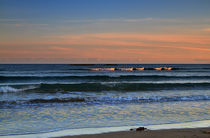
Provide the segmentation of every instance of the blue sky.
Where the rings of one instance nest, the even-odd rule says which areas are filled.
[[[210,12],[210,7],[209,9],[210,1],[208,0],[8,0],[0,0],[1,9],[0,16],[2,18],[8,18],[37,20],[41,20],[45,21],[49,20],[66,19],[86,19],[109,18],[145,18],[150,17],[155,18],[153,17],[160,18],[181,18],[204,17],[208,17]]]

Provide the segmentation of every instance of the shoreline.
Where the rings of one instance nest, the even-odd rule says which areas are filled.
[[[210,137],[210,127],[207,128],[196,128],[174,129],[170,129],[156,130],[138,131],[127,131],[113,132],[98,134],[83,135],[71,136],[64,136],[60,138],[208,138]],[[59,138],[61,137],[57,137]]]
[[[0,136],[2,138],[26,138],[39,137],[43,138],[54,137],[79,137],[77,138],[84,137],[99,137],[99,135],[103,137],[112,137],[112,134],[114,134],[114,137],[120,137],[122,133],[128,136],[131,134],[132,135],[138,135],[139,137],[139,133],[144,132],[141,134],[144,134],[152,132],[152,135],[154,132],[154,134],[163,132],[169,132],[176,133],[174,132],[181,133],[182,131],[186,132],[186,130],[190,132],[187,133],[193,133],[195,129],[196,131],[196,135],[200,132],[200,134],[204,134],[205,133],[201,133],[201,131],[210,131],[210,120],[201,120],[203,121],[199,121],[180,123],[171,124],[151,125],[144,125],[143,127],[147,128],[149,130],[139,132],[137,131],[130,131],[131,128],[137,128],[142,126],[129,126],[113,127],[93,128],[92,128],[70,129],[58,131],[43,133],[34,134],[16,135],[12,135]],[[205,134],[209,137],[210,137],[210,133],[209,135]],[[168,133],[167,134],[168,137]]]

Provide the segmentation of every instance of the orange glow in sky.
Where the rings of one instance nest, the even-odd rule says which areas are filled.
[[[10,11],[9,13],[10,5],[6,2],[2,3],[4,12],[0,13],[0,63],[210,63],[210,14],[203,17],[202,12],[210,9],[196,9],[197,14],[191,13],[183,13],[183,15],[177,11],[177,15],[172,16],[175,11],[169,9],[167,15],[165,11],[165,17],[162,17],[162,12],[160,8],[156,7],[156,13],[160,12],[160,15],[156,15],[154,11],[146,17],[140,17],[140,15],[132,13],[124,16],[118,13],[112,12],[115,16],[111,18],[111,14],[103,17],[103,13],[107,13],[106,9],[100,11],[97,7],[97,3],[94,10],[99,10],[101,16],[97,16],[97,12],[91,14],[87,8],[85,15],[79,12],[76,19],[70,14],[60,12],[38,14],[34,8],[30,10],[23,6],[21,10],[17,3],[16,12]],[[57,19],[61,15],[65,15],[65,18]],[[29,15],[20,15],[20,11],[26,14],[29,13]],[[42,13],[43,9],[36,9]],[[53,7],[49,7],[49,11],[53,12],[51,8]],[[119,11],[127,13],[121,10],[119,6]],[[168,6],[172,6],[169,1]],[[147,9],[141,9],[142,12]],[[26,3],[26,5],[30,5],[30,3]],[[184,11],[187,9],[180,9]],[[196,5],[196,2],[192,3]],[[76,14],[76,8],[74,9]],[[205,4],[205,2],[200,4]]]

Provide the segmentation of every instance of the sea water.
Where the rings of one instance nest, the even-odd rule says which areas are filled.
[[[136,126],[143,126],[167,124],[172,124],[189,122],[210,120],[210,64],[199,64],[195,65],[187,64],[123,64],[88,64],[52,65],[20,65],[10,64],[5,65],[1,64],[0,67],[0,135],[35,134],[39,133],[65,130],[115,127]],[[136,70],[128,71],[117,69],[124,68],[139,68],[144,66],[145,70]],[[111,71],[104,70],[96,71],[91,71],[96,68],[114,68],[117,70]],[[173,67],[173,70],[154,70],[155,67]]]

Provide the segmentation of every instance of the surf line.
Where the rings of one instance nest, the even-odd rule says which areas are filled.
[[[160,70],[158,71],[163,70],[168,70],[166,71],[174,70],[174,68],[170,67],[164,67],[150,68],[143,68],[145,67],[136,68],[130,67],[132,68],[90,68],[87,70],[94,71],[131,71],[136,70],[140,71],[147,70]]]

